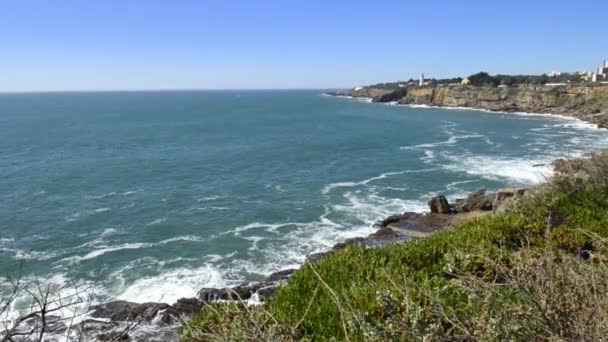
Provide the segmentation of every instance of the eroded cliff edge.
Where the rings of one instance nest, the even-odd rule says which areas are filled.
[[[608,128],[608,84],[596,85],[524,86],[481,87],[462,85],[410,86],[399,88],[385,88],[372,86],[353,89],[349,91],[330,94],[335,95],[370,98],[375,102],[395,102],[406,105],[424,105],[446,107],[465,107],[495,111],[558,114],[573,117],[596,124],[600,127]]]

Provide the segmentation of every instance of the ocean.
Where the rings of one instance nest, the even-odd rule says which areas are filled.
[[[24,282],[41,281],[58,285],[72,281],[84,286],[95,284],[95,302],[122,299],[137,302],[158,301],[172,303],[179,298],[193,296],[203,287],[223,287],[260,279],[273,272],[298,266],[308,254],[326,250],[339,241],[373,232],[372,223],[389,215],[406,211],[424,212],[431,197],[441,192],[453,200],[484,185],[489,191],[509,186],[528,186],[541,182],[551,174],[550,160],[608,146],[608,131],[576,120],[544,115],[492,113],[472,110],[405,107],[323,96],[321,91],[191,91],[0,94],[0,286],[6,291],[7,277],[22,261]]]

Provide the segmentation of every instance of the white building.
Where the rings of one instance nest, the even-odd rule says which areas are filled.
[[[424,86],[425,84],[424,72],[423,74],[422,72],[419,80],[419,86]]]
[[[608,60],[605,60],[601,66],[597,69],[597,74],[596,81],[607,80],[608,80]]]

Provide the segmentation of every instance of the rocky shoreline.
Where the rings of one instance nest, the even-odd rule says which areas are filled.
[[[500,112],[521,112],[547,114],[557,114],[575,118],[595,124],[602,128],[608,128],[608,85],[574,85],[519,86],[481,87],[465,85],[439,85],[419,86],[411,85],[395,88],[389,88],[377,86],[360,87],[345,91],[325,93],[330,96],[344,96],[369,99],[373,102],[386,103],[390,102],[405,105],[423,105],[452,108],[456,107],[486,110]]]
[[[178,330],[182,322],[201,310],[208,302],[236,300],[256,304],[262,302],[271,296],[280,285],[285,284],[297,269],[288,269],[271,274],[262,281],[245,283],[231,288],[202,288],[196,298],[183,298],[171,305],[164,303],[136,303],[124,301],[116,301],[92,306],[85,320],[69,329],[79,336],[73,340],[118,341],[179,341]],[[426,213],[407,212],[387,217],[374,225],[377,230],[368,236],[349,239],[332,247],[329,251],[309,255],[305,262],[314,263],[353,244],[367,248],[376,248],[392,244],[405,242],[429,236],[435,232],[450,229],[460,223],[474,218],[501,212],[511,203],[525,194],[527,189],[503,189],[493,193],[487,193],[485,188],[481,188],[462,199],[456,199],[451,203],[442,195],[434,196],[428,203],[430,212]],[[66,333],[68,327],[60,317],[47,317],[48,330],[51,334],[60,336]],[[33,318],[28,326],[35,324],[39,318]]]
[[[232,288],[202,288],[195,298],[182,298],[170,305],[165,303],[136,303],[124,301],[116,301],[92,306],[85,320],[71,327],[60,317],[46,316],[47,330],[51,336],[61,336],[55,340],[65,340],[65,335],[69,328],[74,341],[179,341],[178,330],[183,322],[201,310],[208,302],[238,300],[254,304],[263,302],[273,294],[279,286],[288,282],[290,277],[298,269],[287,269],[272,274],[261,281],[245,283]],[[584,89],[536,87],[532,89],[517,90],[501,88],[436,86],[438,87],[411,87],[395,90],[366,87],[346,92],[330,93],[326,95],[368,98],[375,102],[396,102],[400,104],[423,104],[448,107],[470,107],[507,112],[514,111],[531,111],[539,113],[561,112],[565,115],[594,123],[601,127],[608,127],[608,86],[593,90],[595,95]],[[501,213],[527,193],[527,189],[503,189],[493,193],[487,193],[485,188],[481,188],[464,198],[450,201],[441,194],[429,200],[429,213],[406,212],[387,217],[374,225],[377,230],[368,236],[349,239],[335,245],[328,251],[309,255],[305,262],[314,263],[351,245],[373,248],[420,239],[439,231],[451,229],[462,222],[483,216]],[[546,97],[546,92],[559,93],[569,97],[557,107],[555,97]],[[576,101],[585,101],[590,95],[595,99],[591,106],[575,107]],[[23,330],[40,323],[40,317],[34,317],[24,324]],[[557,173],[566,161],[560,160],[553,162]],[[52,337],[46,340],[54,341]]]

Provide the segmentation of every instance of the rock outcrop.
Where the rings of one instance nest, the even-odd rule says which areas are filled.
[[[449,204],[445,196],[436,196],[431,199],[428,203],[429,207],[430,207],[431,213],[435,213],[446,214],[450,213],[451,211]]]
[[[486,195],[486,188],[480,188],[474,192],[469,195],[466,199],[458,200],[454,206],[454,212],[461,213],[475,211],[489,211],[493,209],[492,202],[493,204],[494,195]]]

